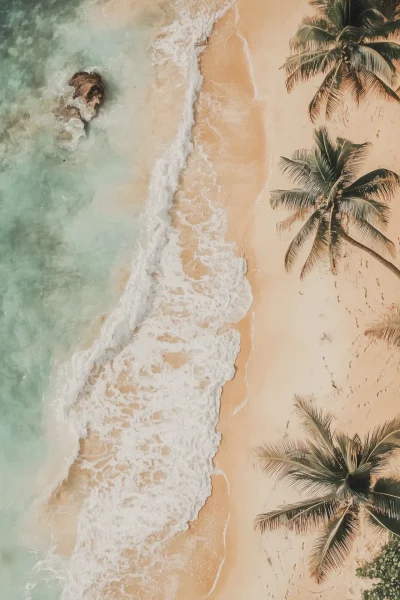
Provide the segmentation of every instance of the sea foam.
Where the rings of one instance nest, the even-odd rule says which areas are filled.
[[[236,255],[234,244],[225,241],[227,218],[224,208],[209,199],[211,189],[217,185],[216,174],[201,146],[193,143],[194,106],[202,85],[199,56],[215,22],[228,8],[219,6],[200,8],[190,14],[186,3],[177,1],[176,20],[164,28],[154,44],[155,70],[172,62],[179,73],[179,85],[185,85],[182,118],[175,137],[155,164],[152,172],[140,246],[135,253],[130,276],[119,304],[104,323],[98,341],[89,349],[75,353],[57,375],[55,408],[59,430],[68,427],[76,444],[49,495],[70,476],[71,467],[79,456],[80,440],[93,437],[104,450],[97,461],[84,461],[83,467],[91,476],[78,517],[77,538],[71,557],[62,560],[54,550],[36,567],[62,583],[62,600],[98,600],[102,598],[175,597],[171,580],[154,592],[157,576],[164,568],[166,546],[175,534],[186,529],[189,522],[195,519],[211,492],[213,462],[221,437],[216,431],[222,387],[234,374],[234,363],[240,347],[239,332],[232,326],[246,314],[252,299],[244,260]],[[172,222],[171,212],[189,154],[197,163],[201,186],[196,198],[179,191],[179,207]],[[189,225],[196,243],[195,253],[203,268],[203,274],[195,276],[186,268],[182,256],[183,242],[178,222]],[[199,219],[190,221],[186,215],[197,202],[206,207]],[[170,567],[174,559],[169,555]]]

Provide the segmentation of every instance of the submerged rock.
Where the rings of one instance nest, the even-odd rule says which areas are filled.
[[[71,150],[75,150],[80,138],[85,136],[85,126],[90,121],[98,114],[99,109],[103,103],[105,92],[103,80],[99,73],[90,73],[81,71],[74,74],[68,83],[69,87],[69,92],[60,97],[59,101],[54,113],[60,125],[60,129],[59,140],[61,145]],[[71,97],[71,86],[74,90]]]
[[[73,98],[76,102],[74,104],[80,111],[81,119],[87,122],[97,115],[98,111],[104,100],[104,84],[100,74],[96,73],[89,73],[82,71],[74,74],[68,83],[74,90]]]

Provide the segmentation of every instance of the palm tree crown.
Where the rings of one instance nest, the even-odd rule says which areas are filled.
[[[313,237],[311,250],[301,272],[302,279],[320,261],[328,260],[334,273],[344,241],[367,252],[400,277],[400,271],[390,262],[381,256],[377,251],[395,254],[394,244],[375,226],[385,227],[388,223],[389,209],[387,204],[400,184],[400,177],[395,173],[387,169],[380,168],[366,174],[357,179],[359,169],[367,152],[368,144],[355,144],[342,138],[337,138],[336,143],[331,140],[325,127],[314,131],[315,147],[311,150],[298,150],[289,158],[282,157],[280,167],[298,187],[291,190],[276,190],[271,192],[271,205],[273,209],[284,207],[294,212],[277,226],[280,231],[288,229],[297,221],[305,220],[305,223],[290,244],[285,257],[285,266],[287,270],[291,268],[306,241]],[[362,244],[349,235],[351,228],[370,245]]]
[[[380,3],[376,0],[315,0],[310,3],[317,7],[317,14],[303,20],[291,43],[292,54],[286,61],[284,66],[287,77],[286,84],[289,92],[299,81],[306,81],[318,74],[325,74],[325,78],[310,104],[309,111],[311,119],[315,120],[323,104],[325,105],[326,118],[330,118],[342,101],[344,92],[348,91],[358,104],[368,91],[376,92],[384,97],[400,101],[399,95],[392,89],[396,78],[396,65],[400,58],[400,45],[387,39],[400,30],[400,19],[388,20],[378,8]]]
[[[254,525],[263,532],[285,526],[299,533],[320,531],[310,555],[310,573],[318,582],[322,582],[330,571],[340,565],[350,552],[352,543],[359,530],[362,515],[372,527],[400,535],[400,481],[379,476],[394,450],[400,446],[400,417],[377,427],[362,440],[358,435],[351,437],[332,430],[333,415],[315,409],[310,401],[298,398],[295,405],[308,437],[305,443],[288,441],[276,446],[262,446],[257,449],[257,454],[263,470],[289,482],[293,487],[308,494],[308,498],[301,501],[258,516]]]

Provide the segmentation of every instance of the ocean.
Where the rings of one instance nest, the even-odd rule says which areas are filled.
[[[0,176],[1,362],[0,480],[1,526],[0,579],[6,600],[92,600],[126,598],[175,598],[175,574],[183,566],[182,557],[165,555],[169,541],[195,518],[211,491],[212,460],[220,442],[216,429],[222,385],[234,375],[234,362],[239,349],[239,333],[229,325],[243,318],[251,301],[244,260],[236,256],[235,246],[225,241],[227,221],[223,206],[209,200],[217,183],[212,166],[193,137],[194,105],[202,87],[198,59],[216,18],[227,8],[222,2],[156,2],[150,7],[138,3],[71,0],[16,0],[11,4],[0,0],[2,20],[1,59],[1,163]],[[53,111],[73,72],[84,69],[99,70],[106,83],[106,103],[73,148],[63,147]],[[181,183],[189,159],[194,162],[201,181]],[[188,244],[196,258],[184,260]]]

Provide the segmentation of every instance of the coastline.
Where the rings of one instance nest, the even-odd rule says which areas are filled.
[[[222,384],[234,375],[233,364],[239,348],[238,334],[232,325],[241,318],[250,304],[250,291],[244,277],[244,260],[235,255],[233,244],[225,241],[226,215],[218,200],[214,204],[211,196],[219,193],[212,165],[198,142],[198,153],[192,151],[193,102],[202,84],[197,62],[214,16],[200,13],[193,23],[183,12],[181,22],[165,26],[156,46],[155,65],[164,65],[153,93],[162,93],[164,83],[175,84],[183,115],[174,139],[165,144],[151,174],[149,199],[146,210],[147,235],[119,305],[102,325],[99,344],[76,355],[64,370],[70,388],[57,390],[63,402],[59,416],[61,423],[71,427],[79,441],[46,508],[49,527],[54,543],[51,553],[38,568],[51,571],[66,584],[62,598],[77,599],[90,588],[110,598],[119,598],[121,588],[132,597],[158,597],[164,589],[173,598],[174,578],[168,566],[159,568],[163,558],[159,552],[173,534],[182,530],[195,518],[210,490],[210,474],[219,436],[215,430]],[[183,557],[167,549],[166,553],[179,570],[184,564]],[[153,501],[160,507],[167,497],[166,511],[154,511]],[[167,132],[175,128],[168,119]],[[59,555],[69,557],[65,565]],[[143,308],[143,296],[150,301]],[[167,477],[172,469],[176,479]],[[186,403],[188,392],[193,404]]]
[[[246,260],[254,300],[249,312],[238,328],[241,334],[241,350],[237,360],[235,378],[224,386],[218,430],[223,438],[214,462],[213,492],[190,531],[198,538],[203,538],[204,555],[196,554],[199,564],[191,570],[177,598],[229,600],[276,598],[309,600],[310,595],[327,600],[343,597],[360,600],[365,581],[356,578],[355,568],[379,549],[386,537],[374,538],[363,530],[347,563],[320,586],[310,579],[307,570],[307,554],[314,536],[296,536],[283,530],[263,535],[253,531],[253,519],[259,512],[299,498],[254,467],[250,451],[255,445],[303,435],[292,413],[294,394],[312,395],[317,405],[335,413],[338,428],[363,434],[378,423],[394,417],[398,412],[396,384],[399,380],[398,353],[383,343],[371,342],[362,332],[395,303],[400,291],[399,284],[390,272],[348,247],[336,278],[323,269],[317,270],[301,282],[298,267],[288,274],[283,269],[283,255],[294,233],[276,234],[276,223],[287,215],[283,212],[275,214],[269,206],[269,190],[288,186],[277,170],[279,155],[289,155],[294,149],[311,147],[313,127],[308,117],[307,106],[317,83],[302,84],[291,94],[287,94],[281,67],[288,53],[288,42],[302,16],[311,12],[307,2],[291,0],[283,5],[267,7],[261,0],[239,0],[235,7],[216,24],[210,43],[202,57],[203,89],[217,88],[220,80],[236,100],[218,114],[215,120],[227,164],[234,162],[228,177],[219,153],[213,157],[214,164],[222,163],[221,185],[229,220],[228,238],[233,240]],[[331,132],[358,142],[372,142],[364,172],[382,166],[395,170],[400,161],[395,126],[398,106],[373,99],[330,125]],[[263,142],[251,161],[251,170],[247,162],[248,140],[259,135]],[[397,241],[394,225],[400,216],[399,204],[394,200],[388,236]],[[263,116],[252,127],[247,118],[252,109]],[[239,68],[246,57],[247,69]],[[213,536],[208,538],[211,520]],[[230,145],[238,151],[229,153]]]
[[[372,425],[398,413],[394,386],[399,374],[396,351],[387,350],[385,345],[370,343],[362,334],[365,328],[397,300],[399,289],[392,275],[350,250],[336,278],[325,272],[316,272],[300,283],[298,269],[287,275],[283,268],[283,257],[291,233],[278,237],[275,224],[286,214],[274,214],[269,207],[269,190],[288,184],[277,172],[278,156],[311,145],[312,127],[307,114],[307,105],[313,85],[303,85],[288,97],[280,68],[288,50],[288,41],[301,17],[310,10],[306,1],[290,0],[284,5],[266,7],[261,0],[240,0],[217,21],[199,62],[204,81],[195,106],[194,149],[179,177],[180,185],[171,213],[172,223],[180,231],[184,274],[196,283],[207,271],[207,249],[199,259],[199,239],[194,227],[207,221],[208,202],[188,203],[186,193],[200,194],[202,182],[195,181],[199,169],[210,169],[209,201],[228,213],[227,251],[247,261],[247,278],[252,288],[253,304],[238,326],[221,326],[222,333],[239,330],[241,340],[235,375],[223,388],[217,432],[223,437],[214,461],[211,494],[196,519],[190,522],[188,531],[177,532],[164,555],[172,566],[161,572],[158,582],[174,600],[196,600],[202,598],[229,600],[276,598],[309,600],[310,594],[323,600],[360,599],[361,582],[353,575],[357,561],[373,549],[363,538],[346,566],[320,587],[309,580],[306,567],[306,554],[312,538],[295,537],[283,531],[263,536],[253,530],[253,518],[265,508],[296,499],[289,490],[278,486],[254,467],[250,451],[253,446],[301,432],[292,416],[293,394],[314,394],[318,406],[331,409],[338,416],[338,425],[362,433]],[[370,106],[333,130],[359,142],[368,131],[375,142],[367,167],[384,166],[396,169],[400,154],[385,148],[396,148],[395,109],[386,103],[383,110]],[[107,461],[112,453],[94,437],[93,443],[81,442],[80,466],[84,471],[91,459]],[[163,358],[175,370],[185,365],[185,349],[165,351]],[[145,588],[129,583],[123,592],[131,597],[149,599]],[[122,374],[118,389],[128,397],[137,393],[132,383]],[[118,584],[107,587],[108,598],[122,597]],[[71,496],[77,491],[76,482],[66,481]],[[223,228],[225,216],[219,211],[215,223]],[[125,407],[130,418],[138,407],[133,403]],[[238,260],[236,277],[243,277],[243,264]],[[67,539],[65,554],[72,553],[74,543]],[[134,551],[126,558],[132,566],[137,558]],[[394,206],[392,223],[400,216],[400,209]],[[241,316],[234,297],[232,314]],[[76,528],[67,521],[68,537]],[[383,131],[380,144],[376,144],[378,130]],[[156,410],[150,419],[161,420]],[[143,469],[143,488],[148,483]],[[212,412],[211,421],[217,421],[217,414]],[[60,508],[56,497],[55,514]]]

